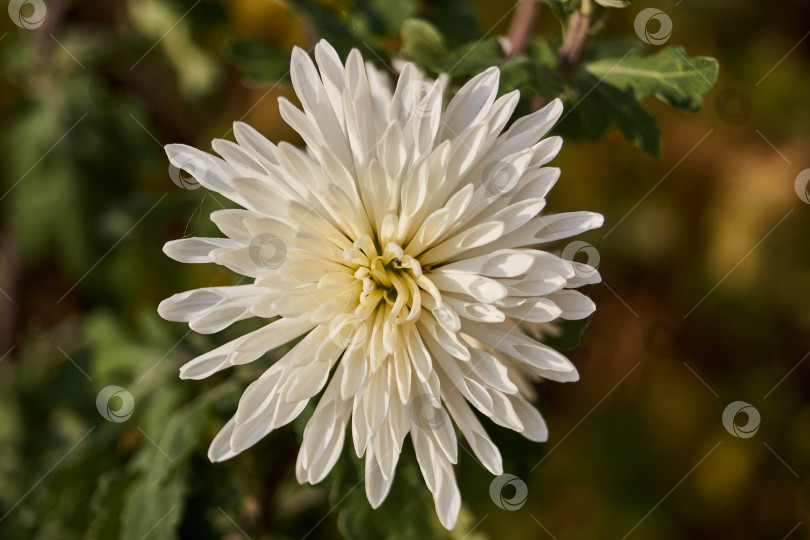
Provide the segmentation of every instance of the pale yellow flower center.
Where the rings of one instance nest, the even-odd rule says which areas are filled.
[[[401,246],[388,244],[381,255],[374,243],[365,237],[354,243],[362,254],[359,265],[354,274],[355,278],[362,281],[363,287],[359,299],[361,312],[369,316],[375,311],[381,308],[384,313],[386,323],[397,322],[401,324],[413,321],[418,318],[422,302],[420,291],[420,280],[424,279],[422,268],[418,261],[414,258],[403,254]]]

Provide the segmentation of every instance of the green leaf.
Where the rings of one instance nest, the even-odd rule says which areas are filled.
[[[570,0],[540,0],[545,4],[546,4],[552,13],[565,28],[572,12],[577,10],[578,6],[578,2],[574,2]]]
[[[333,2],[324,2],[317,0],[288,0],[285,4],[289,6],[298,16],[312,24],[315,30],[315,34],[326,39],[344,56],[355,45],[357,40],[372,39],[367,33],[367,29],[361,28],[355,12],[337,9],[341,6]]]
[[[406,19],[413,16],[416,12],[416,0],[357,0],[356,8],[357,12],[362,14],[369,18],[369,22],[373,31],[387,35],[396,33]]]
[[[180,521],[184,508],[186,485],[189,475],[186,473],[163,485],[158,485],[149,475],[138,479],[126,494],[120,534],[121,540],[139,540],[148,536],[153,538],[168,539],[176,538],[176,529]]]
[[[623,8],[629,6],[632,0],[595,0],[597,4],[605,7],[616,8]]]
[[[467,0],[424,0],[419,3],[421,10],[435,26],[442,29],[444,37],[449,43],[456,44],[472,40],[480,39],[484,34],[481,28],[476,4]]]
[[[438,59],[437,66],[440,71],[446,72],[453,76],[473,76],[492,66],[501,64],[504,60],[503,50],[499,42],[495,38],[470,42],[455,48],[449,53]]]
[[[710,90],[716,82],[718,73],[718,64],[715,59],[707,57],[688,57],[682,47],[669,47],[653,55],[643,56],[633,53],[619,59],[607,58],[585,64],[584,68],[591,74],[618,88],[631,90],[638,100],[651,95],[672,106],[691,112],[697,112],[702,104],[702,95]]]
[[[660,130],[654,116],[643,108],[632,93],[615,87],[597,78],[585,71],[579,70],[573,80],[575,94],[566,107],[559,131],[564,135],[595,140],[602,137],[611,124],[615,123],[629,141],[644,151],[654,156],[660,153]]]
[[[85,538],[89,540],[101,538],[115,538],[119,536],[121,515],[123,510],[124,495],[133,479],[133,475],[125,473],[118,469],[114,469],[104,473],[98,480],[98,486],[91,500],[90,509],[94,517],[87,531]]]
[[[403,43],[402,52],[407,58],[422,66],[431,67],[437,66],[448,53],[444,40],[439,30],[427,21],[419,19],[408,19],[402,24],[401,35]]]
[[[635,36],[623,36],[619,37],[604,38],[597,40],[589,40],[582,58],[582,63],[585,64],[604,59],[612,60],[612,66],[620,58],[624,57],[643,48],[643,43]]]
[[[381,538],[400,540],[449,539],[452,535],[439,524],[431,496],[425,485],[411,451],[403,449],[396,471],[396,476],[386,500],[375,510],[371,508],[363,488],[364,474],[364,462],[345,452],[335,470],[329,498],[330,506],[339,508],[338,525],[344,537],[356,540],[374,540]]]
[[[224,55],[244,71],[245,81],[251,84],[259,84],[289,79],[289,53],[270,47],[256,39],[240,39],[228,41],[225,45]]]
[[[154,538],[176,538],[175,531],[184,512],[187,485],[191,475],[191,469],[185,465],[189,457],[199,446],[199,440],[207,421],[210,408],[214,401],[233,391],[234,387],[228,383],[202,395],[182,408],[166,422],[161,436],[154,441],[148,439],[145,433],[140,451],[131,464],[134,471],[140,472],[125,497],[121,531],[123,540],[137,540],[149,535]]]
[[[628,140],[645,152],[653,156],[658,156],[660,152],[661,135],[659,126],[654,116],[648,111],[630,94],[608,84],[601,84],[595,92],[599,100],[605,105],[613,120]]]

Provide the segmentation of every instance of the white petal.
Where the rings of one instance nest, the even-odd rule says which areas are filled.
[[[338,119],[342,122],[343,117],[342,98],[344,67],[339,56],[333,47],[327,41],[322,39],[315,45],[315,56],[321,75],[326,93]]]
[[[518,276],[525,273],[532,265],[534,258],[531,253],[514,250],[499,250],[489,254],[444,265],[437,269],[436,273],[451,273],[478,274],[491,277],[506,278]]]
[[[186,263],[206,263],[213,262],[210,253],[214,250],[220,248],[235,248],[240,246],[240,244],[228,238],[201,238],[194,237],[190,238],[185,238],[167,242],[163,248],[163,252],[171,258],[179,262]]]
[[[445,397],[445,402],[447,407],[460,430],[469,443],[476,456],[487,469],[494,475],[499,475],[503,473],[501,454],[467,404],[459,395],[450,391]]]
[[[210,446],[208,453],[208,457],[211,462],[219,462],[229,459],[237,454],[237,453],[231,450],[230,443],[230,439],[232,435],[235,424],[235,418],[231,418],[215,437]]]
[[[172,165],[191,174],[203,187],[224,195],[235,202],[241,204],[245,201],[237,195],[230,182],[232,178],[238,176],[237,171],[225,161],[221,159],[187,145],[175,144],[165,145],[165,150]]]
[[[451,465],[443,460],[439,460],[439,467],[438,488],[434,493],[434,501],[439,520],[446,529],[452,530],[456,523],[460,509],[461,503],[461,496],[455,480],[455,476]]]
[[[562,311],[561,317],[567,320],[578,320],[587,317],[595,311],[596,307],[591,299],[577,291],[565,289],[550,294],[546,297],[559,306]]]
[[[562,146],[563,141],[561,137],[556,136],[545,139],[532,147],[533,153],[533,157],[529,167],[540,167],[553,159],[559,152]]]
[[[393,480],[393,475],[388,481],[384,478],[376,458],[370,448],[365,460],[365,485],[367,497],[372,508],[376,508],[380,506],[389,493]]]
[[[470,295],[478,301],[487,304],[492,303],[506,297],[508,293],[507,287],[496,280],[473,274],[438,273],[431,275],[431,280],[439,290],[443,291],[466,294]]]
[[[537,442],[546,442],[548,438],[548,430],[546,424],[541,415],[537,410],[522,397],[518,394],[509,397],[517,414],[524,426],[522,435],[530,440]]]
[[[504,135],[505,142],[513,148],[522,149],[533,145],[538,141],[552,128],[559,118],[563,111],[562,103],[560,99],[555,99],[547,105],[539,110],[516,121]]]
[[[254,178],[244,178],[238,177],[231,181],[234,188],[245,201],[245,206],[261,214],[271,217],[285,217],[289,216],[288,203],[284,198],[278,196],[277,190],[272,187],[267,181]]]
[[[475,76],[461,88],[450,102],[444,114],[445,118],[441,138],[456,138],[470,127],[486,117],[490,110],[497,94],[500,73],[497,67],[492,67]]]
[[[388,384],[388,377],[385,369],[379,369],[367,379],[367,385],[364,391],[365,416],[369,430],[373,433],[377,431],[385,417],[387,412],[390,398],[390,390]]]
[[[266,175],[266,171],[262,165],[247,151],[234,142],[222,139],[214,139],[212,142],[212,148],[219,154],[237,171],[240,176],[255,176],[262,177]]]
[[[437,467],[436,450],[435,444],[429,434],[412,419],[410,431],[415,452],[419,466],[428,489],[432,492],[436,491],[437,476],[436,471]]]
[[[278,160],[276,154],[276,146],[252,127],[242,122],[235,122],[233,126],[235,137],[240,146],[250,151],[255,158],[266,167],[269,165],[278,165]]]
[[[186,379],[202,379],[230,366],[251,362],[262,356],[266,352],[283,344],[316,326],[305,319],[288,319],[282,318],[242,337],[217,348],[194,359],[182,366],[180,370],[180,377]]]

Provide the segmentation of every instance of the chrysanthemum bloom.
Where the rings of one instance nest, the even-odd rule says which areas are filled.
[[[214,440],[208,453],[211,461],[227,460],[298,416],[314,396],[324,390],[306,427],[296,467],[298,481],[316,483],[325,477],[341,454],[349,421],[355,453],[365,457],[366,497],[375,509],[387,496],[406,434],[410,433],[417,460],[443,526],[453,528],[461,505],[453,467],[458,455],[455,426],[490,473],[502,475],[502,458],[471,408],[536,442],[547,440],[546,424],[530,402],[534,380],[575,381],[577,369],[561,354],[525,334],[519,325],[585,317],[595,309],[592,301],[572,288],[600,280],[594,269],[536,248],[602,225],[601,215],[584,212],[539,215],[560,170],[543,166],[561,149],[560,137],[541,139],[561,115],[559,100],[518,121],[502,133],[520,97],[516,91],[497,98],[500,71],[494,67],[469,80],[445,106],[443,102],[445,78],[427,82],[413,65],[406,64],[393,91],[385,77],[353,50],[344,65],[332,47],[322,40],[314,49],[319,71],[304,50],[293,50],[290,75],[304,112],[280,98],[281,115],[305,140],[306,152],[283,142],[277,146],[243,123],[234,126],[237,143],[215,139],[213,148],[224,160],[181,144],[166,147],[171,163],[192,173],[199,183],[245,208],[216,211],[210,216],[227,238],[187,238],[167,243],[164,249],[171,258],[184,263],[214,262],[253,279],[253,284],[199,289],[172,296],[158,308],[164,319],[186,322],[196,332],[213,333],[249,316],[274,319],[261,328],[190,361],[181,368],[181,378],[200,379],[224,369],[257,360],[267,352],[301,337],[295,346],[246,389],[236,413]]]

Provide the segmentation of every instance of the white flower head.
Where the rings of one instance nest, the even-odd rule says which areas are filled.
[[[518,324],[583,318],[595,310],[592,302],[573,288],[600,280],[597,272],[578,272],[573,262],[536,248],[602,225],[601,215],[585,212],[539,215],[560,170],[545,166],[561,148],[560,137],[542,138],[562,114],[559,99],[503,130],[520,98],[517,90],[498,98],[499,69],[492,67],[466,83],[446,105],[443,100],[446,77],[427,81],[412,64],[406,64],[392,92],[386,77],[353,50],[344,65],[333,48],[323,40],[314,48],[318,68],[301,48],[293,50],[290,76],[304,111],[280,98],[281,115],[305,140],[306,152],[283,142],[277,146],[243,123],[233,126],[237,143],[215,139],[212,146],[222,159],[183,145],[166,146],[171,163],[188,171],[204,187],[224,195],[244,208],[218,211],[210,216],[227,238],[187,238],[166,243],[165,253],[183,263],[214,262],[253,279],[253,284],[199,289],[178,294],[162,302],[158,311],[167,320],[187,322],[196,332],[214,333],[245,317],[273,318],[267,325],[187,362],[180,370],[182,378],[201,379],[229,367],[255,361],[269,351],[301,337],[295,346],[246,389],[235,414],[213,441],[208,455],[213,462],[231,458],[298,416],[312,398],[324,390],[304,433],[295,471],[300,482],[319,483],[340,456],[349,422],[355,453],[365,457],[365,487],[371,507],[379,507],[390,489],[405,437],[410,434],[420,468],[443,526],[453,528],[461,503],[452,465],[457,461],[456,427],[483,465],[495,476],[503,473],[501,456],[471,408],[534,441],[546,441],[548,429],[531,403],[533,380],[575,381],[577,369],[560,353],[524,334]]]

